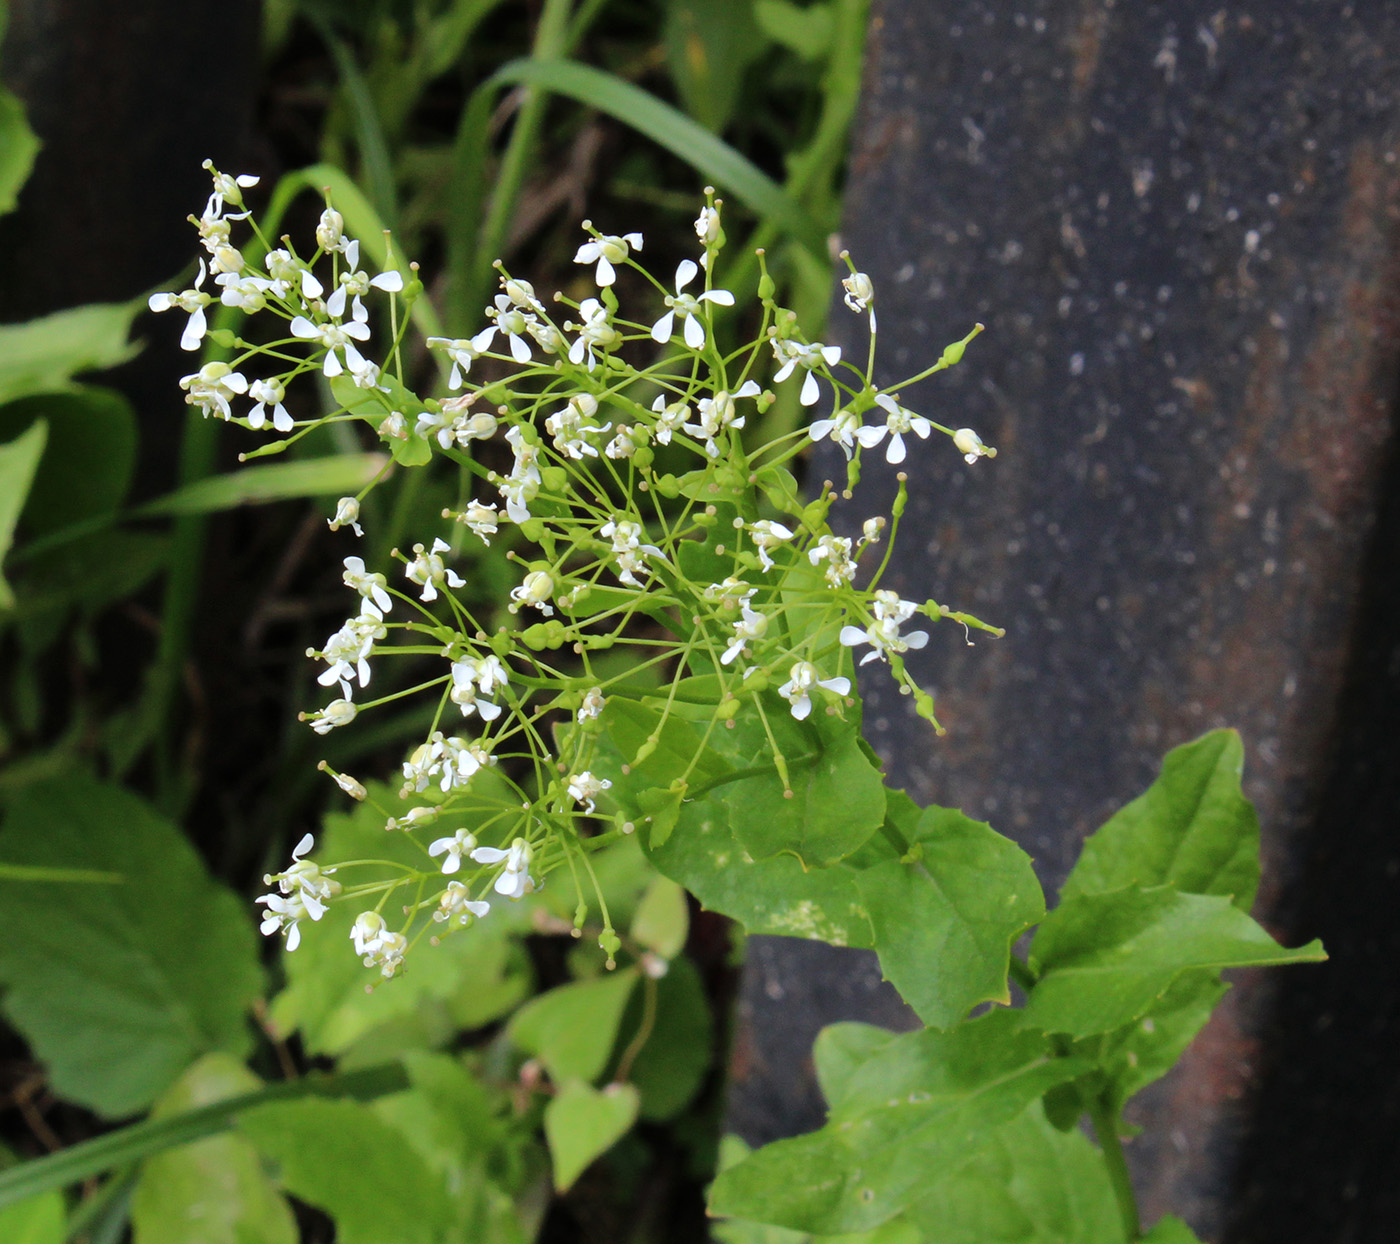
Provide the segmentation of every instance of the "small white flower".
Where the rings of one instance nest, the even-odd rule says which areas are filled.
[[[354,342],[368,340],[371,334],[367,324],[359,321],[316,323],[301,315],[292,318],[289,326],[291,333],[297,338],[317,343],[326,349],[322,370],[326,378],[335,378],[348,370],[357,378],[368,374],[366,369],[372,366],[357,349]]]
[[[460,870],[463,857],[470,855],[477,845],[477,838],[464,828],[456,831],[452,836],[440,838],[429,845],[428,852],[431,857],[446,856],[440,868],[444,874],[451,874]]]
[[[291,432],[294,428],[294,422],[283,404],[285,389],[281,382],[275,379],[253,381],[248,389],[248,396],[256,401],[248,416],[249,426],[256,430],[262,428],[267,420],[267,407],[272,406],[272,425],[279,432]]]
[[[180,347],[188,352],[198,349],[207,330],[207,321],[204,309],[211,303],[212,296],[201,291],[201,287],[207,275],[206,263],[201,259],[198,266],[198,275],[193,287],[180,293],[159,293],[149,296],[148,305],[152,312],[163,312],[177,307],[188,313],[189,317],[180,340]]]
[[[717,439],[726,428],[740,429],[745,426],[746,416],[738,415],[735,398],[758,396],[760,390],[756,382],[749,380],[732,394],[724,390],[717,391],[712,398],[702,398],[697,401],[698,422],[684,424],[684,430],[704,441],[707,456],[718,457]]]
[[[600,687],[593,687],[588,690],[584,696],[577,714],[578,723],[597,718],[601,715],[606,702],[605,698]]]
[[[356,801],[363,802],[367,797],[368,793],[364,785],[349,774],[333,774],[335,781],[342,791]]]
[[[444,450],[451,449],[454,444],[463,449],[467,448],[472,441],[483,441],[491,439],[499,428],[499,422],[495,415],[485,411],[472,414],[461,411],[453,412],[445,402],[438,412],[426,411],[417,416],[414,432],[423,437],[433,436]]]
[[[460,387],[473,362],[489,350],[497,330],[495,326],[490,326],[469,339],[451,339],[440,337],[428,337],[426,343],[429,349],[442,349],[453,362],[449,380],[449,387],[454,390]]]
[[[870,314],[870,325],[872,334],[876,331],[874,310],[872,305],[874,296],[873,284],[869,276],[862,272],[855,272],[843,279],[842,284],[845,291],[845,303],[851,311],[859,312],[867,309]]]
[[[265,265],[272,279],[267,290],[282,298],[287,298],[294,289],[299,289],[303,299],[308,301],[320,297],[324,291],[322,285],[307,266],[285,249],[274,249],[267,254]]]
[[[761,639],[766,632],[768,621],[767,617],[749,608],[747,601],[741,604],[741,618],[733,624],[735,635],[729,646],[721,657],[721,664],[728,666],[741,654],[745,652],[748,641]]]
[[[565,409],[555,412],[546,418],[544,426],[560,452],[575,460],[580,460],[584,457],[598,457],[598,449],[583,438],[588,434],[598,434],[607,431],[607,425],[595,425],[584,421],[592,418],[598,410],[598,401],[589,394],[576,394],[568,399]]]
[[[631,250],[642,251],[644,238],[637,231],[620,236],[614,235],[601,235],[579,247],[573,262],[583,264],[596,263],[595,280],[600,287],[612,286],[616,279],[615,264],[625,261]]]
[[[851,647],[868,643],[873,650],[862,658],[860,664],[864,665],[875,659],[886,659],[887,652],[902,653],[909,649],[921,649],[928,643],[928,632],[918,631],[901,636],[899,627],[917,611],[917,604],[902,600],[894,592],[882,590],[876,592],[872,610],[875,616],[871,624],[865,629],[851,625],[843,627],[839,636],[840,644]]]
[[[465,925],[470,923],[471,917],[483,918],[490,912],[490,904],[485,901],[471,901],[469,888],[462,882],[453,881],[449,883],[439,900],[439,909],[433,914],[433,919],[438,922],[445,922],[455,914],[460,924]]]
[[[861,542],[862,547],[877,544],[886,525],[886,519],[882,516],[876,516],[866,520],[863,524]]]
[[[804,345],[788,340],[773,340],[774,356],[783,364],[774,376],[774,382],[784,381],[799,366],[805,370],[805,377],[799,399],[802,406],[810,406],[816,403],[820,395],[820,389],[814,370],[824,365],[829,368],[835,365],[841,359],[841,348],[836,346],[825,346],[819,343]]]
[[[288,896],[269,894],[257,897],[254,902],[265,904],[267,909],[259,929],[266,936],[286,930],[287,935],[287,951],[292,952],[299,946],[300,938],[299,922],[306,917],[317,921],[325,912],[324,906],[298,893]]]
[[[843,697],[849,694],[851,684],[849,678],[839,677],[824,680],[820,678],[818,669],[811,662],[799,661],[793,665],[788,682],[778,688],[778,694],[789,701],[793,718],[804,721],[810,714],[812,706],[810,694],[813,688],[822,688]]]
[[[363,537],[363,531],[358,521],[360,513],[360,503],[354,496],[340,498],[338,502],[335,517],[327,521],[330,531],[336,531],[345,526],[350,526],[357,537]]]
[[[506,335],[511,355],[517,363],[523,364],[532,360],[529,327],[535,318],[515,306],[506,294],[495,295],[495,307],[487,309],[486,315],[494,322],[496,328]]]
[[[213,181],[213,191],[206,205],[205,216],[223,215],[224,204],[230,204],[236,207],[244,206],[242,190],[259,184],[260,177],[246,174],[234,176],[224,174],[215,168],[211,160],[205,160],[201,166],[210,173]],[[242,216],[230,216],[229,219],[242,219]]]
[[[964,455],[965,461],[969,464],[974,464],[981,456],[995,457],[996,451],[983,443],[979,435],[973,430],[969,428],[963,428],[956,431],[953,436],[955,447]]]
[[[644,553],[658,557],[663,556],[661,549],[656,546],[641,543],[643,529],[640,523],[616,516],[600,529],[600,536],[611,541],[611,551],[615,558],[614,566],[621,582],[634,587],[642,586],[635,576],[638,570],[651,574],[640,554]]]
[[[718,604],[720,609],[732,612],[737,610],[751,599],[757,589],[749,585],[735,576],[730,575],[722,583],[712,584],[706,587],[703,592],[704,599]]]
[[[656,440],[661,444],[666,445],[670,444],[675,431],[683,429],[691,418],[693,413],[687,404],[679,401],[668,403],[664,395],[654,398],[651,408],[657,414],[656,431]]]
[[[652,430],[643,424],[639,423],[631,425],[617,425],[615,437],[604,447],[604,455],[615,460],[630,460],[638,450],[649,444]]]
[[[523,310],[532,311],[541,315],[545,314],[545,308],[537,296],[531,283],[523,279],[502,276],[501,285],[505,295],[511,304]]]
[[[597,363],[595,349],[606,349],[620,340],[621,336],[613,326],[609,309],[596,299],[590,298],[580,304],[579,311],[583,318],[583,323],[566,325],[578,331],[580,335],[569,349],[568,359],[576,365],[587,359],[587,369],[593,372]]]
[[[366,599],[371,599],[382,613],[389,613],[393,601],[387,593],[387,580],[382,573],[367,573],[364,560],[356,556],[343,559],[344,570],[343,582]]]
[[[596,811],[595,800],[598,795],[612,787],[611,780],[597,778],[589,771],[583,771],[570,777],[567,788],[569,796],[582,806],[587,813],[592,814]]]
[[[499,513],[494,503],[484,503],[472,500],[464,512],[456,517],[467,526],[489,547],[490,541],[489,537],[497,533],[499,526]]]
[[[418,827],[429,825],[436,821],[441,814],[441,808],[430,806],[418,806],[411,809],[401,818],[389,818],[385,825],[386,832],[392,832],[401,828],[406,832]]]
[[[498,657],[491,654],[481,658],[468,657],[451,665],[452,686],[448,697],[460,707],[464,718],[474,710],[486,721],[493,721],[501,715],[502,708],[487,698],[509,682],[508,672]]]
[[[405,572],[406,577],[423,588],[419,598],[426,603],[437,599],[439,588],[445,585],[456,590],[465,586],[465,580],[445,565],[442,554],[450,552],[450,544],[438,537],[430,550],[420,543],[413,545],[414,559],[406,565]]]
[[[367,686],[370,676],[368,657],[372,654],[374,641],[386,638],[387,630],[383,623],[383,614],[366,599],[359,617],[350,619],[328,640],[323,651],[308,650],[308,655],[326,660],[330,667],[317,678],[321,686],[329,686],[338,681],[343,695],[347,699],[351,697],[350,678],[357,676],[361,687]]]
[[[697,237],[701,244],[707,248],[714,246],[718,242],[721,231],[721,220],[719,211],[716,207],[706,206],[701,209],[694,223],[694,227]]]
[[[881,393],[875,397],[875,403],[887,412],[886,426],[865,426],[856,435],[862,447],[872,448],[882,440],[888,431],[891,435],[885,458],[891,464],[900,464],[906,459],[906,448],[901,434],[912,431],[922,439],[927,439],[932,429],[930,421],[909,411],[896,403],[889,395]]]
[[[328,734],[330,730],[350,724],[355,718],[358,712],[357,706],[347,699],[339,699],[332,702],[311,720],[311,728],[318,734]]]
[[[364,957],[365,967],[379,966],[383,977],[390,978],[398,972],[408,949],[408,941],[402,933],[384,932],[377,939]]]
[[[770,551],[793,539],[794,533],[783,525],[771,520],[760,520],[746,525],[746,527],[757,549],[761,566],[765,571],[771,569],[774,564]]]
[[[848,460],[852,457],[858,434],[862,426],[861,418],[849,409],[843,409],[835,412],[831,418],[817,420],[810,425],[809,436],[814,442],[827,438],[841,447]]]
[[[527,605],[538,609],[547,616],[553,616],[554,608],[547,603],[555,590],[556,585],[554,579],[547,571],[535,570],[526,575],[521,584],[510,592],[510,597],[513,602],[512,611],[522,606]]]
[[[533,851],[524,839],[516,837],[508,850],[497,848],[479,847],[471,852],[470,857],[475,862],[486,864],[505,862],[505,867],[495,881],[494,888],[497,893],[512,899],[517,899],[534,890],[536,882],[530,877],[528,870]]]
[[[314,847],[314,836],[309,833],[304,835],[292,853],[293,863],[282,873],[264,875],[264,884],[275,885],[283,899],[299,898],[299,906],[291,920],[307,917],[318,921],[325,913],[325,903],[341,892],[341,885],[330,877],[335,869],[322,870],[313,862],[305,858]],[[277,896],[267,896],[256,901],[267,903],[271,912],[285,911],[287,904],[272,901]]]
[[[695,297],[682,292],[698,273],[700,268],[688,258],[678,265],[675,280],[676,295],[665,297],[666,312],[654,323],[651,334],[653,340],[661,344],[669,342],[673,336],[675,316],[680,315],[683,319],[683,337],[688,347],[697,351],[705,345],[706,335],[701,306],[705,301],[725,306],[734,306],[734,295],[727,290],[719,289],[706,290]]]
[[[342,251],[350,244],[344,236],[344,222],[340,213],[328,207],[321,214],[315,233],[315,237],[319,247],[325,252]]]
[[[248,382],[242,374],[233,370],[229,364],[216,360],[205,364],[199,371],[181,378],[179,385],[187,392],[186,403],[200,408],[205,416],[216,415],[226,421],[232,418],[231,399],[236,396],[241,397],[248,392]]]
[[[356,917],[349,935],[353,943],[356,954],[361,957],[371,954],[378,948],[381,940],[389,931],[386,923],[381,915],[374,911],[364,911]]]
[[[365,272],[358,270],[359,243],[353,240],[345,248],[347,268],[340,273],[337,287],[326,301],[326,310],[334,318],[341,319],[345,313],[347,299],[351,300],[352,318],[361,323],[368,319],[368,312],[361,299],[372,288],[387,292],[401,292],[404,287],[403,274],[393,269],[383,272],[372,278]]]
[[[835,589],[852,582],[858,566],[852,556],[852,541],[848,538],[824,534],[807,552],[810,564],[815,567],[824,560],[828,563],[825,573],[826,582]]]

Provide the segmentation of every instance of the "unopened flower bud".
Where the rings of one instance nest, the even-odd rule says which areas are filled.
[[[362,536],[363,532],[358,522],[360,507],[358,500],[353,497],[342,497],[337,504],[337,508],[334,518],[328,521],[329,529],[333,531],[339,530],[343,526],[351,526],[357,536]]]

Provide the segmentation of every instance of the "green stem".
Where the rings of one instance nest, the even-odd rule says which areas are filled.
[[[1141,1239],[1141,1227],[1137,1204],[1122,1146],[1118,1134],[1113,1111],[1103,1096],[1096,1096],[1086,1102],[1117,1203],[1124,1230],[1124,1239],[1130,1243]]]

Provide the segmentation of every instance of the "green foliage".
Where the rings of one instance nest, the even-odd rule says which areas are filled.
[[[27,123],[22,103],[12,92],[0,86],[0,215],[13,211],[17,203],[19,191],[27,180],[41,144]],[[3,9],[0,9],[0,37],[3,37]]]
[[[640,1099],[637,1089],[630,1084],[611,1084],[599,1091],[580,1079],[567,1079],[545,1109],[544,1128],[554,1165],[554,1185],[557,1191],[566,1191],[593,1160],[608,1149],[629,1130],[637,1117]]]
[[[270,1181],[252,1144],[231,1132],[160,1153],[143,1161],[132,1198],[131,1212],[135,1244],[295,1244],[299,1237],[290,1207]],[[150,1117],[163,1118],[257,1089],[259,1082],[236,1058],[217,1052],[196,1061],[158,1101]]]
[[[0,1238],[11,1244],[65,1244],[67,1237],[63,1198],[57,1190],[51,1190],[29,1199],[0,1209]]]
[[[47,436],[47,424],[40,421],[9,444],[0,445],[0,561],[10,550],[16,524],[29,492],[43,452]],[[14,592],[0,575],[0,611],[12,608],[15,602]]]
[[[638,980],[635,969],[625,969],[590,980],[579,981],[550,990],[529,1002],[513,1016],[506,1031],[516,1046],[540,1060],[554,1081],[561,1083],[566,1080],[595,1081],[607,1066],[627,1002]]]
[[[11,799],[0,835],[0,859],[23,865],[55,868],[76,863],[122,876],[123,884],[30,884],[0,880],[0,907],[26,934],[0,944],[0,976],[5,1014],[47,1065],[55,1090],[107,1117],[125,1117],[149,1105],[201,1054],[217,1050],[242,1055],[251,1047],[246,1010],[262,989],[249,914],[237,896],[212,880],[180,831],[128,791],[77,774],[20,789]]]
[[[132,357],[137,349],[127,341],[131,322],[144,307],[144,301],[90,305],[67,310],[21,324],[0,326],[0,402],[64,388],[75,374],[114,367]]]

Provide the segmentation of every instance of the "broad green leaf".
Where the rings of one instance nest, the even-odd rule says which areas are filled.
[[[667,0],[664,35],[671,75],[685,107],[692,117],[712,133],[721,133],[731,121],[749,65],[767,50],[754,16],[752,0]]]
[[[12,546],[15,527],[28,495],[46,443],[48,425],[41,420],[11,442],[0,446],[0,563]],[[14,593],[0,574],[0,612],[15,605]]]
[[[952,1173],[930,1175],[931,1192],[906,1211],[907,1218],[923,1230],[924,1238],[944,1244],[1099,1244],[1122,1239],[1122,1224],[1101,1153],[1078,1129],[1062,1133],[1050,1125],[1038,1103],[998,1129],[973,1160]]]
[[[17,399],[0,407],[0,440],[7,440],[42,419],[48,426],[48,443],[22,514],[26,530],[30,537],[89,519],[114,513],[127,496],[136,462],[137,420],[130,403],[118,392],[93,386],[82,386],[71,390]]]
[[[65,1244],[67,1237],[64,1203],[61,1193],[53,1190],[0,1209],[0,1239],[7,1244]]]
[[[897,1038],[900,1034],[876,1026],[858,1022],[844,1022],[824,1027],[819,1033],[813,1048],[813,1059],[818,1083],[829,1110],[835,1110],[844,1103],[855,1073],[863,1064]]]
[[[396,1128],[378,1118],[370,1108],[352,1101],[307,1100],[256,1107],[239,1115],[237,1127],[275,1166],[283,1187],[294,1196],[328,1213],[335,1220],[337,1244],[434,1244],[451,1211],[443,1184]]]
[[[145,309],[144,299],[128,303],[87,305],[18,324],[0,325],[0,402],[63,388],[74,374],[113,367],[131,358],[138,349],[127,341],[133,317]]]
[[[690,790],[720,778],[730,766],[706,744],[692,723],[673,713],[663,719],[661,712],[648,705],[620,696],[610,696],[598,721],[603,731],[600,741],[602,754],[598,771],[608,770],[607,776],[613,781],[613,797],[628,814],[644,820],[647,813],[638,800],[642,791],[669,787],[684,778]]]
[[[1023,1027],[1019,1014],[1000,1010],[944,1033],[928,1029],[896,1038],[863,1062],[850,1078],[842,1103],[818,1132],[766,1146],[716,1178],[710,1193],[710,1212],[821,1233],[870,1230],[925,1196],[931,1171],[951,1172],[975,1158],[995,1137],[996,1128],[1020,1114],[1050,1088],[1084,1073],[1090,1065],[1079,1059],[1052,1057],[1046,1037]]]
[[[27,122],[21,101],[10,91],[0,87],[0,216],[13,211],[17,203],[19,193],[28,178],[41,144]]]
[[[1171,1214],[1160,1219],[1142,1238],[1142,1244],[1202,1244],[1186,1223]]]
[[[523,59],[507,63],[493,75],[492,82],[527,84],[568,96],[610,115],[665,147],[711,182],[732,192],[756,213],[786,228],[815,253],[825,253],[825,239],[820,228],[783,189],[734,148],[657,97],[615,76],[575,61]]]
[[[637,1089],[629,1084],[612,1084],[599,1091],[582,1080],[571,1079],[563,1083],[545,1109],[544,1128],[554,1166],[554,1187],[559,1192],[565,1192],[590,1164],[626,1133],[636,1121],[640,1099]]]
[[[680,885],[666,877],[656,877],[648,887],[639,904],[631,926],[631,937],[641,945],[667,960],[674,959],[684,947],[688,933],[689,916],[685,892]]]
[[[636,968],[613,971],[597,978],[564,985],[540,995],[516,1012],[506,1030],[514,1045],[539,1059],[556,1083],[572,1079],[591,1081],[601,1075],[606,1067],[629,998],[638,978]]]
[[[628,1078],[641,1091],[640,1117],[649,1121],[664,1120],[676,1116],[692,1101],[715,1057],[713,1016],[696,968],[688,958],[681,957],[672,962],[666,975],[656,982],[655,1013],[650,1035],[632,1064]],[[637,990],[631,998],[621,1026],[622,1042],[630,1042],[639,1031],[645,1011],[643,991]]]
[[[1240,789],[1244,746],[1234,730],[1218,730],[1170,751],[1164,760],[1161,774],[1145,793],[1125,806],[1085,842],[1081,856],[1061,892],[1062,901],[1079,895],[1114,891],[1135,883],[1144,888],[1167,883],[1186,893],[1230,896],[1243,912],[1251,908],[1259,881],[1259,825],[1255,811]]]
[[[200,514],[230,509],[243,504],[268,502],[290,498],[345,495],[359,492],[383,471],[387,460],[380,453],[338,455],[326,458],[248,467],[241,470],[200,480],[143,506],[136,512],[140,517]]]
[[[833,13],[831,4],[819,3],[800,7],[789,0],[756,0],[754,14],[758,24],[767,35],[804,59],[817,60],[828,52],[834,31]]]
[[[252,917],[246,903],[212,879],[179,830],[131,793],[79,774],[16,791],[0,834],[0,858],[16,864],[44,867],[82,865],[125,877],[121,885],[33,885],[0,880],[0,909],[25,936],[0,941],[0,982],[7,986],[3,1010],[48,1066],[54,1092],[110,1118],[128,1115],[149,1106],[198,1056],[217,1049],[241,1056],[251,1045],[246,1010],[263,987]]]
[[[131,1210],[135,1244],[244,1244],[255,1239],[260,1244],[296,1244],[299,1237],[291,1209],[270,1181],[252,1144],[236,1134],[224,1134],[160,1153],[143,1162],[133,1194]],[[164,1118],[256,1089],[260,1082],[242,1063],[226,1054],[215,1053],[198,1060],[159,1100],[151,1117]]]
[[[915,844],[906,861],[892,860],[858,872],[858,884],[873,925],[875,946],[885,975],[927,1025],[946,1028],[962,1019],[975,1004],[985,1001],[1010,1002],[1007,975],[1011,946],[1024,930],[1044,917],[1044,901],[1028,856],[1012,842],[954,809],[925,808],[912,836]]]
[[[1046,1031],[1081,1037],[1110,1032],[1146,1014],[1165,995],[1175,979],[1187,970],[1313,962],[1326,958],[1319,941],[1291,951],[1280,946],[1261,927],[1224,896],[1184,895],[1168,885],[1145,890],[1135,886],[1105,894],[1086,894],[1063,903],[1042,924],[1031,946],[1030,965],[1039,976],[1025,1011],[1027,1021]]]

